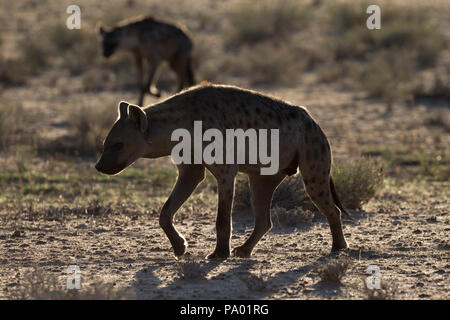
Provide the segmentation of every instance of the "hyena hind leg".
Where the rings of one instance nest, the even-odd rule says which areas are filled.
[[[341,212],[334,202],[330,187],[330,177],[328,173],[324,175],[317,172],[309,172],[305,175],[302,170],[302,174],[306,191],[315,205],[326,218],[330,226],[332,237],[332,251],[339,251],[347,248],[348,246],[343,233],[341,218]]]
[[[250,236],[243,245],[234,249],[233,254],[238,257],[245,258],[250,257],[253,250],[256,245],[260,240],[272,227],[271,215],[270,211],[273,193],[279,184],[284,178],[286,174],[280,174],[273,176],[267,176],[253,175],[249,176],[252,209],[254,214],[254,230]]]
[[[177,75],[178,92],[185,88],[194,85],[194,78],[192,69],[190,64],[191,60],[189,54],[182,54],[172,61],[171,61],[170,65],[173,70]]]

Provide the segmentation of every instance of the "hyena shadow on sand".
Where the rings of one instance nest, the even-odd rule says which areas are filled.
[[[197,262],[205,276],[199,279],[186,279],[176,274],[171,282],[165,285],[155,273],[162,272],[158,269],[165,268],[169,272],[173,272],[176,267],[173,263],[165,263],[158,266],[150,266],[142,269],[136,273],[133,288],[136,294],[136,299],[245,299],[254,298],[261,299],[269,296],[285,287],[294,285],[310,272],[312,267],[309,263],[287,271],[281,271],[271,275],[264,275],[260,279],[259,272],[260,268],[265,265],[259,261],[251,259],[245,261],[239,260],[230,260],[226,262],[208,260],[203,263],[200,261]],[[230,268],[213,276],[209,276],[209,273],[223,264],[231,264]]]

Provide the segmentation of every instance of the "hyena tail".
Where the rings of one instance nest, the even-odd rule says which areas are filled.
[[[346,216],[352,220],[354,220],[352,216],[345,210],[337,194],[333,180],[331,176],[330,177],[330,186],[332,197],[335,203],[335,204]]]

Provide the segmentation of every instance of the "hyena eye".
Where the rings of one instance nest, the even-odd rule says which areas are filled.
[[[112,145],[112,149],[115,151],[120,151],[123,147],[123,143],[121,142],[117,142],[119,143],[116,143]]]

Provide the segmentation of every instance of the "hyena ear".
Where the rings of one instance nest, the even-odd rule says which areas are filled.
[[[124,119],[128,118],[128,109],[129,103],[125,101],[121,101],[118,106],[118,111],[119,117],[120,119]]]
[[[147,129],[148,125],[148,120],[145,112],[139,106],[130,104],[128,107],[128,112],[130,120],[134,121],[139,129],[144,133]]]

